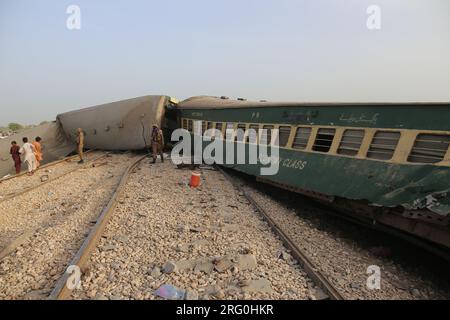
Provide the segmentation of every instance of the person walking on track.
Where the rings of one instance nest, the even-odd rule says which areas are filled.
[[[157,163],[156,162],[158,155],[161,155],[161,159],[163,163],[164,161],[163,149],[164,145],[164,138],[162,130],[159,129],[158,125],[154,124],[156,125],[153,125],[152,138],[152,147],[153,159],[153,163]]]
[[[18,146],[16,141],[12,141],[10,151],[10,153],[13,159],[15,167],[16,173],[16,174],[20,174],[21,170],[21,162],[20,151],[20,147]]]
[[[40,137],[36,137],[34,142],[32,143],[35,149],[35,153],[36,161],[37,168],[39,168],[43,159],[42,147],[41,143],[42,139]]]
[[[33,145],[34,144],[29,143],[27,137],[24,137],[23,140],[24,145],[20,149],[20,154],[24,156],[24,161],[27,165],[28,169],[28,175],[33,175],[37,169],[35,153],[36,151]]]

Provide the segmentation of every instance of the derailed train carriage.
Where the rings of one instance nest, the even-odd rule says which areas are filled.
[[[9,152],[10,143],[15,140],[20,144],[23,136],[33,140],[37,135],[43,138],[44,160],[43,164],[63,158],[76,150],[77,129],[82,128],[85,134],[85,147],[89,149],[112,150],[142,150],[151,148],[151,134],[153,125],[167,126],[165,115],[166,110],[170,109],[177,101],[170,97],[161,95],[152,95],[90,107],[65,113],[58,115],[56,121],[27,130],[0,141],[0,178],[15,171]]]
[[[243,144],[247,147],[278,144],[280,153],[278,174],[271,176],[261,176],[261,165],[239,164],[235,161],[231,168],[256,177],[260,181],[302,194],[330,204],[360,219],[389,227],[443,248],[448,254],[450,247],[450,132],[450,103],[406,104],[374,104],[280,103],[240,101],[211,97],[194,97],[180,103],[168,96],[147,96],[111,103],[58,115],[56,121],[2,141],[0,171],[2,175],[13,168],[7,144],[12,140],[21,141],[21,136],[44,135],[44,146],[49,153],[48,161],[63,157],[73,150],[77,127],[81,127],[86,133],[85,147],[92,149],[113,150],[135,150],[148,149],[151,145],[151,131],[154,123],[163,128],[168,142],[173,129],[183,128],[195,134],[195,123],[201,123],[201,133],[208,129],[217,129],[224,140],[230,139],[234,145]],[[256,138],[250,136],[251,128],[258,132]],[[235,133],[226,137],[226,129]],[[245,134],[239,135],[237,129],[242,129]]]
[[[201,123],[202,133],[207,129],[218,129],[226,139],[245,144],[248,148],[253,144],[273,144],[278,140],[280,157],[278,174],[271,176],[260,176],[261,165],[239,164],[235,163],[229,167],[256,177],[260,181],[315,198],[355,215],[357,219],[375,222],[381,226],[387,226],[443,247],[446,252],[450,247],[450,133],[450,103],[402,104],[378,104],[278,103],[237,101],[226,98],[194,97],[180,103],[176,112],[180,126],[194,134],[196,123]],[[226,129],[242,129],[246,134],[226,136]],[[256,141],[251,141],[249,128],[259,132]],[[278,129],[278,139],[271,133]]]
[[[69,112],[57,116],[57,120],[70,141],[75,141],[77,136],[77,129],[82,128],[85,133],[85,147],[91,149],[114,150],[139,150],[146,149],[151,147],[151,140],[152,126],[156,124],[160,127],[165,123],[165,112],[169,107],[174,105],[177,101],[170,97],[156,95],[152,96],[147,96],[106,104]]]

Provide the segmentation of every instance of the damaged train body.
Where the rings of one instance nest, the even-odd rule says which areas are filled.
[[[105,104],[61,114],[57,116],[57,120],[70,141],[75,141],[77,136],[77,129],[82,128],[85,133],[85,147],[91,149],[114,150],[141,150],[151,147],[151,138],[152,126],[156,123],[160,128],[163,122],[166,108],[172,104],[173,99],[167,96],[146,96],[137,98]]]
[[[273,176],[260,176],[260,165],[240,164],[236,161],[230,168],[255,176],[258,180],[312,197],[354,214],[359,218],[390,226],[410,234],[450,248],[450,123],[450,104],[437,103],[421,104],[375,104],[281,103],[234,101],[226,98],[198,97],[181,102],[178,107],[180,111],[179,125],[197,135],[196,124],[205,129],[218,129],[224,138],[228,129],[236,131],[254,129],[259,132],[258,140],[250,142],[248,134],[229,136],[225,138],[247,146],[265,141],[270,145],[277,143],[274,134],[278,131],[279,155],[279,173]]]
[[[165,111],[176,103],[173,98],[161,95],[153,95],[115,102],[64,113],[57,116],[56,121],[29,129],[7,138],[0,140],[0,178],[8,175],[12,175],[14,171],[14,166],[9,152],[11,140],[21,144],[23,136],[32,140],[39,135],[42,139],[44,158],[43,164],[63,158],[76,150],[77,129],[82,128],[85,133],[85,148],[89,149],[112,150],[143,150],[151,147],[151,133],[153,124],[160,126],[165,124]]]
[[[183,128],[197,135],[196,126],[200,126],[202,136],[207,129],[217,129],[221,134],[221,140],[230,139],[234,145],[243,144],[248,148],[262,145],[279,147],[279,172],[272,176],[260,176],[262,164],[239,164],[237,160],[230,168],[256,177],[259,181],[302,194],[330,204],[346,213],[350,213],[357,219],[368,221],[392,228],[414,237],[450,250],[450,146],[450,103],[398,104],[350,103],[282,103],[239,101],[214,97],[194,97],[179,103],[169,96],[157,95],[126,100],[60,114],[54,122],[0,141],[0,176],[12,172],[13,164],[9,154],[9,144],[11,140],[21,141],[23,135],[32,139],[39,134],[43,139],[45,161],[51,161],[61,158],[74,151],[77,127],[85,131],[85,147],[89,149],[114,150],[140,150],[150,148],[152,127],[155,123],[164,130],[168,142],[173,130]],[[255,141],[250,141],[249,132],[251,128],[259,132]],[[228,129],[235,132],[231,137],[226,134]],[[245,134],[237,135],[238,129],[244,130]]]

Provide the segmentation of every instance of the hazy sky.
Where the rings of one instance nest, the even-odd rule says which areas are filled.
[[[196,95],[222,95],[279,101],[450,101],[450,0],[171,0],[145,1],[93,0],[0,0],[0,126],[13,121],[24,123],[37,123],[43,120],[53,120],[58,112],[149,94],[167,94],[181,99]],[[81,8],[81,30],[70,30],[66,28],[67,7],[73,4]],[[369,30],[366,25],[368,6],[373,4],[381,7],[381,30]]]

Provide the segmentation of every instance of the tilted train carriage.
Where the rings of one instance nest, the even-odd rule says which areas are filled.
[[[194,133],[195,124],[201,122],[202,132],[208,129],[219,129],[224,136],[226,129],[242,129],[247,133],[224,138],[249,146],[253,144],[272,144],[278,141],[280,149],[280,166],[278,174],[271,176],[260,176],[260,164],[230,164],[233,169],[255,176],[260,180],[274,185],[328,202],[355,214],[360,218],[369,219],[381,225],[386,225],[450,249],[450,104],[438,103],[414,104],[369,104],[279,103],[238,101],[225,98],[197,97],[182,101],[173,112],[168,113],[168,117],[177,117],[179,126]],[[255,129],[259,134],[256,140],[252,141],[248,129]],[[278,128],[278,139],[270,132]]]
[[[72,141],[76,141],[77,131],[78,128],[82,128],[86,134],[85,145],[86,148],[107,150],[139,150],[151,147],[151,138],[152,126],[155,124],[161,126],[165,118],[165,114],[166,108],[173,104],[174,99],[167,96],[157,95],[140,97],[101,105],[69,112],[57,116],[57,120],[68,137]]]
[[[194,97],[177,104],[175,100],[167,96],[147,96],[60,114],[50,130],[45,142],[47,149],[58,150],[57,156],[62,157],[72,149],[77,127],[82,127],[86,134],[86,148],[113,150],[136,150],[148,148],[151,144],[151,128],[154,123],[161,125],[168,136],[172,130],[182,127],[194,134],[196,125],[200,125],[200,134],[209,129],[218,129],[222,138],[234,147],[245,145],[246,151],[264,145],[279,145],[279,171],[276,175],[261,176],[261,164],[240,164],[236,161],[227,166],[250,175],[256,176],[258,180],[330,203],[362,219],[390,227],[441,246],[448,251],[450,244],[450,103],[402,104],[352,104],[251,102],[209,97]],[[12,169],[10,160],[3,170],[0,162],[0,172]],[[7,149],[3,147],[1,157],[8,160]],[[232,131],[231,137],[226,135],[227,129]],[[253,128],[258,134],[251,136]],[[20,139],[14,135],[11,139]]]
[[[20,141],[24,135],[30,138],[42,136],[45,156],[44,163],[63,158],[76,149],[77,128],[82,128],[85,134],[85,147],[89,149],[114,150],[136,150],[147,149],[151,147],[151,137],[152,127],[155,123],[160,126],[167,122],[165,116],[165,111],[178,102],[170,97],[162,95],[153,95],[109,103],[60,114],[54,123],[45,124],[22,132],[0,142],[0,178],[5,175],[14,171],[13,163],[10,158],[9,151],[10,142],[14,140]]]

